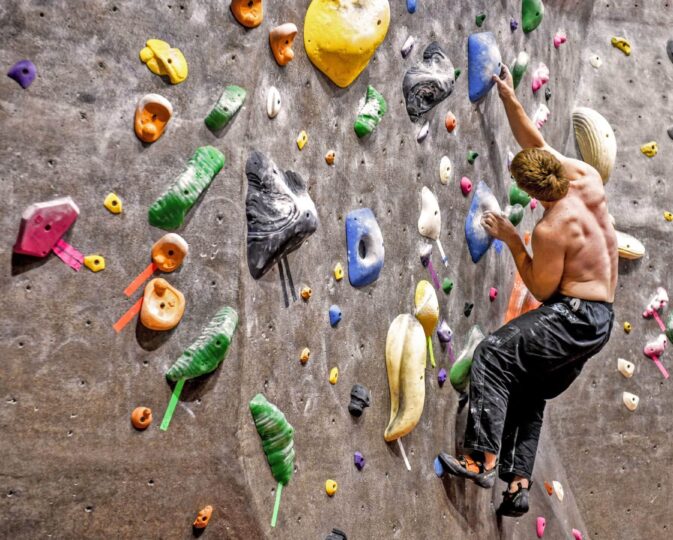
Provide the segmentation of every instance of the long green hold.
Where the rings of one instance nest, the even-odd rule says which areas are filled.
[[[543,19],[544,11],[544,6],[541,0],[522,0],[522,26],[525,33],[531,32],[537,28]]]
[[[275,405],[267,401],[264,395],[259,393],[250,401],[249,405],[258,433],[262,440],[263,449],[275,480],[285,485],[289,482],[293,475],[295,454],[293,441],[294,433],[294,428],[290,425],[285,416]]]
[[[228,85],[225,89],[217,102],[204,121],[208,128],[214,131],[217,131],[225,127],[231,120],[241,107],[246,97],[247,93],[244,88],[234,85]]]
[[[387,104],[384,97],[370,84],[367,89],[366,99],[364,104],[360,110],[355,121],[354,126],[355,132],[359,138],[369,135],[374,131],[387,111]]]
[[[485,338],[479,327],[476,325],[471,329],[466,346],[461,352],[458,358],[451,368],[449,375],[450,382],[456,391],[460,392],[464,392],[469,384],[469,379],[474,353],[478,345]]]
[[[174,184],[165,192],[150,206],[148,214],[150,225],[169,230],[174,230],[181,226],[187,213],[195,203],[201,194],[210,185],[215,175],[223,168],[225,161],[225,156],[213,146],[197,147],[197,149],[184,170],[178,177]]]
[[[166,373],[166,377],[173,382],[182,379],[191,379],[214,371],[226,357],[234,333],[238,322],[238,315],[233,308],[226,306],[219,310],[194,343],[188,347]]]

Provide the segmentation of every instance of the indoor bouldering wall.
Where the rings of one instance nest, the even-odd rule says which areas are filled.
[[[214,509],[205,537],[323,539],[335,526],[353,539],[534,538],[537,516],[546,517],[545,538],[570,538],[573,527],[589,538],[669,538],[670,530],[671,385],[642,351],[661,331],[641,314],[657,287],[671,286],[666,271],[673,204],[665,173],[672,168],[668,88],[673,84],[673,65],[666,52],[673,16],[668,1],[546,1],[543,22],[531,34],[522,32],[520,1],[437,2],[391,2],[389,31],[362,73],[346,89],[337,86],[311,64],[304,47],[304,18],[310,1],[265,2],[262,25],[244,29],[225,2],[7,0],[0,5],[0,61],[5,72],[19,60],[30,59],[38,73],[27,90],[8,77],[0,76],[0,195],[4,201],[0,291],[5,302],[0,319],[0,536],[8,538],[190,538],[196,513],[209,504]],[[510,253],[491,248],[477,264],[471,261],[463,228],[472,197],[461,194],[460,178],[486,181],[503,207],[509,190],[508,153],[518,151],[495,90],[476,106],[468,100],[467,40],[470,33],[492,31],[505,64],[526,50],[531,62],[516,92],[530,116],[544,103],[551,112],[541,131],[551,146],[578,158],[571,118],[575,107],[591,107],[608,119],[617,140],[616,164],[606,188],[617,229],[640,239],[647,253],[639,260],[621,259],[613,338],[564,395],[549,403],[535,471],[531,511],[520,519],[495,519],[502,483],[491,491],[435,476],[433,461],[439,450],[453,451],[462,438],[458,396],[448,382],[440,388],[436,373],[450,361],[435,334],[433,341],[437,367],[425,369],[425,404],[419,424],[402,439],[411,470],[407,470],[398,444],[383,441],[390,408],[384,341],[395,316],[413,311],[416,283],[430,277],[420,260],[420,248],[433,244],[433,269],[455,284],[450,294],[437,290],[441,317],[452,327],[455,354],[463,348],[474,323],[487,333],[501,325],[515,277]],[[162,276],[186,296],[185,315],[174,330],[153,333],[135,319],[117,333],[112,327],[143,293],[124,296],[124,288],[149,264],[151,247],[166,231],[148,224],[147,209],[176,179],[198,147],[210,145],[223,153],[227,162],[176,231],[189,243],[189,253],[179,270]],[[256,281],[249,272],[246,242],[246,162],[255,149],[304,178],[320,224],[302,246]],[[84,254],[102,255],[107,266],[102,272],[74,271],[53,254],[38,259],[12,255],[22,213],[32,203],[72,196],[81,213],[63,240]],[[173,391],[164,374],[225,305],[235,308],[239,319],[227,358],[212,374],[187,381],[167,431],[159,427]],[[417,143],[420,124],[410,122],[401,86],[406,70],[420,62],[425,47],[436,40],[460,73],[450,96],[429,112],[428,138]],[[349,211],[370,207],[384,236],[385,262],[377,280],[359,289],[333,276],[337,262],[347,269],[345,224]],[[248,403],[260,392],[294,425],[295,464],[292,479],[283,487],[276,528],[269,526],[278,486],[265,457]],[[152,37],[181,49],[188,64],[187,80],[174,85],[151,72],[138,55]],[[143,144],[133,132],[137,101],[150,92],[169,99],[174,113],[158,141]],[[203,122],[228,84],[246,89],[244,105],[223,130],[212,132]],[[441,213],[441,242],[449,263],[443,266],[436,243],[418,234],[422,187],[435,194]],[[388,109],[371,136],[359,139],[352,127],[370,84],[386,99]],[[293,59],[281,68],[269,46],[269,31],[285,22],[297,25]],[[372,400],[359,419],[347,412],[353,384],[367,386]],[[154,422],[144,432],[134,429],[129,416],[138,405],[152,409]],[[535,94],[531,89],[533,73],[541,61],[549,67],[550,81]],[[266,113],[270,87],[277,87],[282,105],[274,119]],[[543,210],[526,208],[519,231],[530,231]],[[121,214],[108,213],[102,202],[113,191],[124,204]],[[635,364],[635,375],[627,380],[617,370],[618,357]],[[440,181],[441,157],[449,157],[453,166],[447,185]],[[622,402],[623,391],[641,397],[633,413]],[[565,496],[548,495],[543,483],[561,482]],[[639,147],[656,140],[659,153],[649,159]],[[328,310],[339,305],[343,319],[332,328]],[[630,55],[611,44],[613,36],[627,39]],[[447,133],[445,115],[454,113],[458,127]],[[400,52],[410,35],[416,42],[406,58]],[[563,29],[568,39],[556,49],[552,38]],[[353,464],[355,451],[366,459],[361,471]],[[336,494],[326,495],[326,480],[337,482]],[[300,151],[296,138],[304,129],[308,139]],[[313,290],[307,302],[299,296],[303,286]],[[340,371],[335,385],[328,380],[334,367]],[[324,159],[328,150],[336,154],[332,167]],[[307,363],[299,360],[304,348],[311,349]],[[466,317],[465,302],[475,305]],[[669,351],[661,361],[670,368]]]

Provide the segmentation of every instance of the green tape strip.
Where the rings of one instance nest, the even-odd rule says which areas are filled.
[[[177,382],[174,388],[168,405],[163,418],[160,428],[161,430],[166,431],[168,428],[176,407],[179,400],[180,395],[186,379],[182,379]]]
[[[436,367],[433,349],[432,343],[431,336],[427,336],[427,343],[430,355],[431,365],[434,369]]]
[[[275,529],[279,508],[280,503],[283,484],[280,482],[278,482],[278,486],[277,488],[275,502],[271,522],[271,527]]]

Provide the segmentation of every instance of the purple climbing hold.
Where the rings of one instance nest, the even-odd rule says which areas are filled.
[[[14,80],[24,89],[28,88],[32,83],[36,76],[36,66],[29,60],[21,60],[14,64],[7,73],[7,76]]]
[[[441,368],[439,372],[437,377],[439,386],[443,386],[446,381],[447,377],[447,373],[445,368]]]
[[[360,471],[364,468],[365,464],[365,459],[363,455],[358,451],[357,450],[354,454],[354,463],[357,469]]]
[[[517,20],[513,18],[511,18],[510,21],[510,28],[513,33],[518,28],[519,24]]]
[[[440,343],[447,343],[451,341],[452,335],[453,333],[447,322],[444,320],[442,320],[438,327],[436,332]]]

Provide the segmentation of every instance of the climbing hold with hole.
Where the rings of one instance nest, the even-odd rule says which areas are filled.
[[[462,177],[460,183],[460,188],[463,195],[466,196],[472,191],[472,183],[470,179],[466,177]]]
[[[442,387],[446,381],[447,377],[447,373],[445,368],[441,368],[438,373],[437,377],[438,383],[439,386]]]
[[[263,20],[263,4],[262,0],[232,0],[230,7],[232,13],[235,19],[243,26],[247,28],[254,28],[260,25]]]
[[[184,313],[185,307],[185,299],[183,294],[177,289],[172,286],[163,278],[157,278],[150,281],[145,287],[142,306],[140,314],[140,321],[145,327],[155,331],[165,331],[174,328],[180,321]]]
[[[330,370],[329,379],[330,384],[334,385],[338,383],[339,372],[338,367],[334,367]]]
[[[357,136],[360,138],[370,135],[376,128],[387,111],[387,104],[384,98],[373,86],[368,85],[365,100],[359,111],[354,124],[354,130]]]
[[[120,198],[114,193],[109,193],[104,200],[104,207],[109,211],[114,214],[120,214],[122,211],[122,202]]]
[[[424,49],[422,61],[406,71],[403,81],[403,91],[408,115],[413,122],[419,122],[422,116],[448,97],[452,92],[455,80],[454,68],[448,56],[437,42],[432,42]]]
[[[306,347],[301,351],[300,356],[300,363],[305,364],[309,361],[311,352],[309,348]]]
[[[537,28],[542,21],[544,14],[544,6],[542,0],[522,0],[522,26],[525,33],[531,32]]]
[[[473,303],[465,302],[463,312],[465,317],[469,317],[470,316],[473,309],[474,305]]]
[[[175,233],[167,233],[155,242],[152,247],[151,256],[153,261],[162,272],[168,273],[172,272],[181,266],[185,257],[187,256],[189,249],[187,242],[179,235]]]
[[[340,281],[343,279],[344,275],[343,267],[341,263],[337,263],[334,268],[333,270],[333,274],[336,281]]]
[[[639,397],[636,395],[629,392],[623,392],[623,397],[622,395],[623,402],[626,407],[629,411],[635,411],[639,403]]]
[[[400,51],[403,58],[406,58],[410,53],[415,43],[415,38],[412,36],[408,36],[408,37],[404,43]]]
[[[154,142],[160,138],[164,132],[166,126],[173,114],[173,109],[171,104],[167,99],[160,95],[151,93],[143,96],[138,102],[136,106],[134,121],[134,130],[137,137],[142,141],[148,143]]]
[[[544,104],[540,103],[536,111],[533,116],[533,122],[538,129],[541,129],[548,119],[550,112],[549,108]]]
[[[522,206],[518,204],[512,205],[514,206],[508,205],[505,209],[505,213],[510,222],[516,227],[523,219],[524,215],[524,210]]]
[[[416,12],[417,6],[417,0],[406,0],[407,10],[410,14],[412,14]]]
[[[488,93],[495,84],[493,76],[500,76],[502,69],[502,64],[501,55],[494,34],[490,32],[484,32],[471,34],[468,39],[468,88],[469,98],[472,103],[476,103],[482,100]]]
[[[309,286],[305,286],[301,288],[300,294],[301,298],[305,301],[307,301],[311,298],[312,294],[312,290]]]
[[[336,152],[333,150],[329,150],[325,155],[325,162],[330,166],[334,165],[335,160],[336,156]]]
[[[327,479],[325,483],[325,490],[327,494],[327,495],[331,497],[337,492],[338,486],[337,482],[331,479]]]
[[[172,84],[178,84],[184,81],[188,75],[188,64],[182,52],[177,48],[172,48],[169,44],[164,41],[156,39],[151,39],[146,42],[146,47],[140,51],[140,60],[145,63],[152,73],[161,76],[167,76]]]
[[[596,69],[600,68],[602,65],[602,60],[598,54],[592,53],[589,57],[589,61],[592,66]]]
[[[364,468],[365,464],[365,459],[361,452],[357,451],[354,454],[354,464],[356,468],[360,471]]]
[[[12,66],[7,73],[7,76],[16,81],[23,89],[27,89],[33,82],[36,76],[36,66],[29,60],[25,59],[17,62]]]
[[[350,85],[366,67],[377,48],[385,39],[390,21],[390,8],[387,0],[312,0],[307,10],[304,22],[304,45],[309,58],[314,65],[339,87],[344,88]]]
[[[648,319],[653,317],[659,321],[660,321],[659,312],[665,308],[668,305],[669,299],[667,291],[662,287],[658,287],[654,295],[650,299],[642,315],[643,317]]]
[[[183,353],[167,372],[166,377],[171,381],[177,381],[183,379],[191,379],[214,371],[224,360],[229,350],[238,321],[238,315],[233,308],[226,306],[219,310],[203,330],[201,334]]]
[[[298,31],[296,25],[292,23],[285,23],[270,30],[269,37],[269,41],[272,52],[277,63],[281,66],[287,65],[294,57],[294,52],[292,48],[294,40]]]
[[[338,305],[332,305],[329,309],[329,319],[331,327],[336,327],[341,320],[342,316],[342,312]]]
[[[445,126],[448,132],[451,133],[454,131],[457,125],[457,120],[454,114],[450,111],[448,111],[445,118]]]
[[[469,164],[473,165],[479,154],[478,152],[471,150],[469,150],[467,154],[467,160]]]
[[[147,428],[151,424],[152,420],[152,412],[150,408],[140,406],[142,407],[137,407],[132,411],[131,418],[131,422],[134,428],[138,430],[143,430]]]
[[[79,209],[71,197],[64,197],[49,201],[31,204],[23,211],[16,242],[13,247],[14,253],[38,257],[45,257],[59,241],[75,222],[79,214]]]
[[[248,191],[246,196],[247,242],[248,267],[253,278],[260,279],[283,257],[299,248],[309,236],[315,232],[319,224],[316,208],[308,192],[303,177],[292,171],[283,171],[269,158],[257,151],[253,151],[246,162],[246,174],[248,182]]]
[[[658,150],[658,146],[655,140],[644,144],[640,147],[641,152],[649,158],[653,157],[657,154]]]
[[[555,48],[557,49],[563,44],[567,42],[567,35],[565,31],[561,30],[560,30],[555,33],[555,34],[553,38],[553,43]]]
[[[481,27],[483,24],[486,18],[486,14],[482,12],[481,12],[476,15],[475,19],[475,23],[477,27]]]
[[[618,358],[618,363],[617,367],[619,372],[626,378],[630,378],[633,376],[635,368],[634,364],[622,358]]]
[[[673,221],[673,213],[672,213],[668,211],[664,211],[663,214],[665,220],[669,222]]]
[[[489,298],[492,303],[497,297],[498,293],[498,289],[494,287],[491,287],[489,291]]]
[[[348,275],[351,286],[362,287],[373,283],[379,276],[384,264],[385,252],[382,234],[372,210],[368,208],[362,208],[348,213],[345,222],[348,265]]]
[[[275,118],[278,114],[281,108],[281,97],[279,92],[275,86],[270,86],[267,92],[266,101],[266,106],[267,114],[269,118]]]
[[[617,149],[614,131],[607,120],[595,110],[585,107],[577,107],[572,114],[572,118],[575,137],[582,159],[597,170],[601,176],[604,184],[608,181],[614,167]]]
[[[99,255],[93,254],[84,257],[84,265],[94,273],[104,270],[106,266],[104,257]]]
[[[630,322],[624,322],[623,324],[623,328],[625,332],[627,334],[631,332],[632,328],[632,326]]]
[[[546,525],[546,521],[544,517],[537,517],[536,522],[536,533],[538,538],[542,538],[543,537]]]
[[[435,368],[435,362],[431,338],[439,320],[439,310],[438,299],[435,290],[427,280],[422,280],[418,282],[415,292],[414,303],[415,304],[414,315],[421,324],[427,341],[427,346],[431,361],[431,366]]]
[[[207,116],[204,121],[207,127],[213,131],[218,131],[223,129],[232,119],[243,105],[247,93],[245,89],[235,85],[227,85],[224,89],[220,97]]]
[[[487,233],[481,222],[484,212],[500,213],[500,207],[493,193],[485,182],[480,181],[476,188],[466,220],[465,225],[465,233],[469,251],[473,262],[476,263],[481,259],[493,242],[493,238]]]
[[[538,91],[541,87],[549,81],[550,75],[548,67],[544,63],[540,62],[537,67],[533,73],[532,80],[532,89],[534,93]]]
[[[304,147],[308,141],[308,136],[306,131],[302,130],[298,135],[296,139],[296,143],[299,150],[301,151]]]
[[[620,50],[628,57],[631,53],[631,46],[629,42],[625,38],[621,37],[612,37],[611,42],[612,46]]]
[[[442,290],[443,290],[445,294],[449,294],[453,288],[454,285],[452,281],[447,277],[443,279],[442,286]]]
[[[408,314],[401,314],[394,319],[389,328],[386,340],[386,363],[390,396],[390,415],[388,424],[384,432],[384,438],[386,442],[391,442],[410,433],[420,420],[424,405],[425,392],[424,369],[426,353],[426,341],[423,327],[415,318]]]
[[[456,361],[451,368],[449,375],[450,381],[455,390],[459,392],[464,392],[467,388],[469,381],[470,371],[475,351],[478,345],[485,338],[478,325],[476,325],[471,328],[466,345],[459,355]]]
[[[418,143],[422,143],[427,137],[429,133],[429,130],[430,124],[427,120],[419,130],[416,137]]]
[[[450,181],[452,176],[452,165],[450,160],[448,156],[443,156],[440,161],[439,170],[440,182],[446,186]]]
[[[515,60],[512,64],[510,68],[513,80],[514,90],[518,87],[528,67],[530,58],[528,54],[524,51],[520,51]]]
[[[644,245],[634,237],[625,233],[616,230],[619,257],[630,260],[640,259],[644,256],[645,250]]]
[[[523,190],[513,181],[509,188],[508,194],[509,204],[513,206],[515,205],[519,205],[524,208],[531,202],[531,197]]]
[[[206,528],[212,516],[213,508],[210,504],[201,509],[198,513],[193,523],[193,527],[196,529],[202,529]]]
[[[211,146],[198,147],[194,154],[187,163],[185,169],[177,178],[172,186],[167,190],[150,206],[148,214],[150,225],[166,229],[176,229],[182,225],[186,215],[225,164],[225,157],[219,150]]]
[[[357,417],[361,416],[365,408],[369,407],[370,403],[370,392],[366,387],[358,383],[357,383],[352,386],[350,394],[350,402],[348,406],[349,413],[353,416]]]
[[[512,18],[510,18],[510,28],[511,32],[513,32],[517,30],[519,25],[518,21],[516,19]]]

